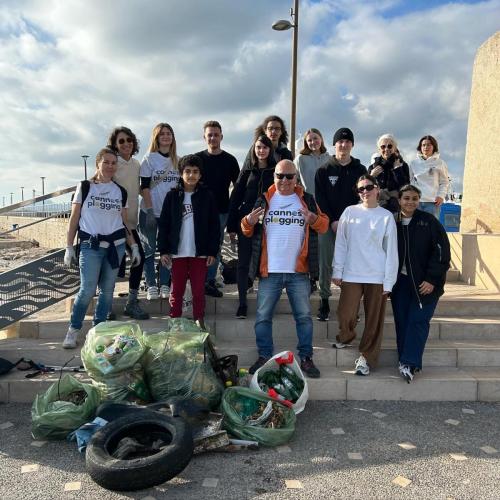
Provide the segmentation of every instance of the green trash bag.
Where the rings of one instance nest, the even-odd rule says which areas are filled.
[[[35,439],[65,439],[68,434],[94,418],[96,409],[100,403],[100,397],[98,389],[89,384],[80,382],[68,373],[58,382],[53,383],[44,394],[36,396],[31,409],[32,423],[32,434]]]
[[[244,387],[232,387],[225,390],[222,398],[223,428],[236,437],[243,439],[256,441],[265,446],[277,446],[287,443],[294,434],[296,418],[294,410],[284,406],[266,394]]]
[[[176,319],[168,321],[166,326],[181,327],[183,330],[153,332],[144,334],[144,343],[148,349],[144,361],[146,379],[153,399],[157,401],[163,400],[173,396],[187,396],[198,400],[204,405],[212,409],[216,408],[219,404],[223,390],[223,385],[214,372],[211,362],[211,358],[205,343],[210,334],[200,331],[192,321],[182,319],[182,323]],[[191,327],[191,331],[186,330]]]
[[[89,331],[81,351],[81,357],[85,368],[90,377],[101,379],[105,376],[115,374],[127,370],[133,369],[134,365],[138,362],[145,352],[146,348],[142,341],[142,332],[138,324],[131,322],[118,322],[112,321],[98,324]]]

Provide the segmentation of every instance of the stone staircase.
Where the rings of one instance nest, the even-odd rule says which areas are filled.
[[[340,350],[331,347],[339,326],[334,319],[327,322],[314,321],[314,358],[322,374],[320,379],[309,381],[311,399],[336,400],[359,400],[466,401],[500,401],[500,296],[475,293],[470,286],[457,285],[441,299],[432,322],[429,340],[424,357],[424,368],[411,385],[406,384],[398,374],[394,324],[390,304],[387,311],[383,345],[378,368],[373,370],[369,377],[355,377],[353,367],[357,352],[356,347]],[[71,351],[61,349],[61,342],[67,329],[72,300],[66,302],[66,308],[32,317],[19,323],[18,338],[0,341],[0,356],[13,361],[22,356],[46,364],[61,365],[76,355],[69,365],[80,364],[79,349]],[[206,323],[220,354],[238,354],[240,366],[249,367],[257,357],[253,332],[256,300],[255,294],[249,295],[249,318],[243,321],[233,317],[237,307],[237,294],[226,287],[223,299],[207,298]],[[8,375],[0,378],[0,401],[30,402],[37,392],[43,391],[56,379],[58,375],[44,375],[28,380],[21,371],[14,370]],[[277,305],[273,328],[276,353],[286,349],[294,350],[297,343],[293,318],[285,293]],[[152,316],[150,320],[138,321],[144,330],[161,329],[169,307],[167,301],[148,302],[143,299],[142,303]],[[120,315],[126,299],[117,295],[113,306],[119,320],[128,320]],[[315,293],[311,298],[313,314],[318,310],[319,297]],[[338,302],[338,290],[331,299],[332,319]],[[86,317],[83,332],[91,327],[91,316]],[[362,332],[364,318],[361,310],[358,334]]]

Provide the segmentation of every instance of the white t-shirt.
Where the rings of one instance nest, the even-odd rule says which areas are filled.
[[[178,253],[172,256],[173,258],[186,257],[195,257],[196,255],[195,233],[194,228],[194,219],[191,199],[193,192],[185,192],[184,196],[182,214],[182,222],[179,240]]]
[[[401,217],[401,221],[403,226],[408,226],[411,221],[412,218],[411,217],[407,218],[405,217]],[[404,263],[403,261],[401,270],[400,272],[405,275],[407,275],[407,271],[405,261]],[[405,251],[406,253],[406,248]]]
[[[397,279],[398,265],[397,230],[393,214],[382,207],[368,208],[361,204],[346,207],[340,218],[335,243],[333,266],[333,278],[348,282],[372,284],[383,284],[384,291],[391,291]]]
[[[268,272],[273,273],[294,273],[298,256],[300,253],[305,237],[305,220],[303,215],[298,211],[302,208],[302,204],[297,194],[287,195],[282,195],[277,192],[271,197],[269,208],[266,213],[263,222],[266,231],[268,266]]]
[[[95,183],[91,180],[88,194],[82,205],[82,184],[78,184],[74,198],[73,203],[81,204],[81,214],[79,224],[80,229],[91,235],[109,235],[124,227],[122,217],[122,195],[120,187],[113,182],[101,183]],[[127,208],[127,203],[124,208]]]
[[[153,210],[156,217],[160,217],[163,203],[167,193],[173,188],[177,186],[180,175],[178,171],[174,169],[171,159],[164,156],[158,152],[146,153],[141,163],[140,174],[141,177],[151,177],[151,183],[150,192]],[[140,208],[145,211],[144,199],[142,198]]]

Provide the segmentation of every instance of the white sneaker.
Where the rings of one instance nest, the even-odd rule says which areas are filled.
[[[65,349],[73,349],[77,347],[77,343],[78,336],[81,331],[70,326],[67,333],[65,338],[61,346]]]
[[[408,365],[402,365],[400,368],[400,372],[401,376],[405,379],[408,384],[412,382],[414,377],[414,373]]]
[[[352,344],[348,344],[340,342],[336,342],[332,344],[332,347],[337,349],[341,349],[345,348],[352,347]]]
[[[168,299],[170,295],[170,288],[166,285],[161,285],[160,290],[160,295],[161,299]]]
[[[370,371],[369,367],[366,360],[364,356],[360,354],[359,358],[355,360],[355,371],[356,375],[359,375],[364,376],[369,375]]]
[[[154,286],[150,286],[152,287],[148,287],[147,292],[147,300],[158,300],[160,296],[159,297],[158,287]]]

